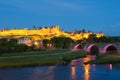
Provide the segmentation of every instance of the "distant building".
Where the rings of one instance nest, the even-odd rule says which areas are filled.
[[[18,40],[18,44],[26,44],[28,46],[32,46],[32,44],[33,44],[31,39],[27,37],[21,37],[16,40]]]

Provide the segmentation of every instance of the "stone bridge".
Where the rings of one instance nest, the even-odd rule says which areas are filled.
[[[88,53],[106,53],[111,52],[120,53],[120,43],[89,43],[82,45],[84,44],[77,43],[73,43],[72,45],[71,43],[71,48],[74,50],[83,50]]]

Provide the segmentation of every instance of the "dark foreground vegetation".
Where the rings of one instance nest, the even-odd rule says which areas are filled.
[[[50,47],[50,48],[53,47],[59,49],[69,49],[72,42],[73,44],[74,42],[75,41],[71,39],[71,38],[63,36],[58,36],[60,37],[54,37],[50,39],[52,40],[45,39],[42,41],[43,45],[42,43],[43,47],[40,47],[40,45],[38,49],[36,45],[35,47],[35,44],[32,43],[31,46],[27,46],[26,44],[18,44],[18,40],[14,38],[0,38],[0,54],[7,53],[23,52],[28,51],[43,50],[43,48],[46,49]],[[104,36],[97,38],[98,37],[94,34],[91,34],[89,37],[81,40],[77,40],[76,42],[77,42],[83,45],[83,46],[88,43],[99,43],[114,42],[120,42],[120,38],[118,37],[108,37]],[[48,44],[52,46],[51,47],[49,46],[48,45]]]
[[[46,39],[45,38],[42,42],[42,46],[39,45],[39,49],[38,46],[35,45],[34,42],[31,42],[31,46],[27,46],[27,44],[22,43],[18,44],[18,40],[14,38],[9,38],[11,39],[7,38],[0,38],[0,54],[9,53],[23,52],[28,51],[40,51],[46,49],[50,47],[50,48],[65,49],[69,49],[70,47],[70,45],[73,40],[72,39],[68,37],[61,36],[59,37],[54,37],[50,39],[52,40]],[[53,45],[51,46],[52,47],[48,46],[48,44],[51,45],[49,44]]]
[[[17,43],[17,39],[11,39],[4,38],[0,39],[0,54],[7,53],[19,52],[23,52],[27,50],[28,49],[27,45],[23,44],[19,44]]]
[[[104,54],[99,54],[99,55],[96,60],[92,60],[84,63],[87,64],[116,64],[120,63],[120,54],[114,53],[108,53]]]
[[[76,51],[72,52],[74,51],[64,50],[53,50],[51,51],[41,51],[33,52],[29,53],[31,52],[25,53],[16,53],[10,54],[8,53],[7,55],[7,53],[3,55],[0,55],[1,56],[0,59],[0,68],[13,67],[17,67],[32,66],[47,65],[51,65],[62,64],[66,64],[66,63],[71,61],[72,59],[84,57],[87,55],[83,53],[79,52],[81,51]]]
[[[86,57],[86,53],[78,51],[73,51],[67,50],[70,48],[70,44],[74,41],[73,40],[67,37],[60,36],[62,37],[54,37],[50,40],[43,40],[43,42],[44,50],[40,50],[38,51],[34,51],[34,45],[30,48],[24,44],[17,44],[17,40],[15,39],[6,39],[4,38],[0,39],[0,68],[11,67],[15,67],[30,66],[47,65],[64,64],[65,64],[76,58]],[[86,62],[85,64],[89,64],[87,63],[94,64],[98,64],[115,63],[120,63],[120,55],[118,54],[99,54],[97,59],[93,61]],[[104,36],[99,38],[96,37],[96,35],[92,35],[87,39],[83,39],[85,40],[76,41],[84,45],[85,44],[91,42],[96,42],[100,43],[104,42],[119,42],[120,40],[119,38],[108,38]],[[52,44],[55,49],[56,47],[56,50],[46,50],[44,49],[47,49],[47,44]],[[28,51],[29,50],[31,51]]]

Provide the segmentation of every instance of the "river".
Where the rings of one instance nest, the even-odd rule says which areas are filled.
[[[114,65],[110,64],[102,65],[94,65],[96,64],[89,65],[91,64],[84,65],[83,62],[85,62],[94,58],[95,57],[88,56],[87,57],[82,59],[83,58],[72,60],[71,63],[66,64],[62,65],[58,64],[60,65],[50,66],[43,66],[29,67],[13,68],[6,68],[0,69],[0,80],[120,80],[120,65],[118,64]]]

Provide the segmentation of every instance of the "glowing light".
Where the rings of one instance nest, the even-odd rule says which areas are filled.
[[[71,70],[72,80],[75,80],[75,77],[76,73],[75,75],[76,69],[73,65],[71,68]]]
[[[88,65],[83,65],[85,72],[84,71],[84,76],[85,80],[89,80],[90,75],[89,72],[90,68],[90,64],[86,64]],[[87,61],[91,60],[91,57],[89,56],[85,57],[87,58],[83,58],[83,62],[87,62]]]
[[[84,71],[84,76],[85,80],[89,80],[90,75],[89,74],[90,65],[88,64],[86,65],[84,65],[85,73]]]
[[[92,32],[88,32],[84,33],[83,32],[79,33],[75,33],[75,32],[68,33],[62,30],[60,30],[59,26],[52,26],[54,27],[50,27],[44,28],[44,27],[40,29],[38,29],[30,30],[26,28],[22,29],[18,29],[6,30],[1,30],[0,32],[0,36],[3,37],[9,37],[9,36],[13,38],[18,38],[27,36],[28,37],[32,38],[33,42],[35,40],[46,39],[50,39],[55,36],[62,36],[60,35],[64,36],[69,37],[74,40],[74,41],[83,39],[84,38],[88,38],[90,34],[94,34]],[[99,37],[103,36],[103,33],[99,33],[95,35],[97,35],[97,37]]]
[[[72,65],[71,70],[71,74],[72,80],[76,80],[76,67],[73,65],[75,65],[75,61],[73,60],[71,63],[71,67]]]
[[[109,69],[112,70],[112,64],[109,64]]]
[[[100,32],[96,34],[97,38],[101,38],[99,37],[103,36],[105,35],[101,32]]]

